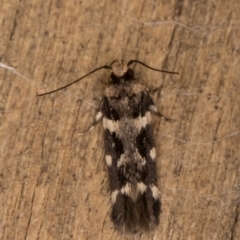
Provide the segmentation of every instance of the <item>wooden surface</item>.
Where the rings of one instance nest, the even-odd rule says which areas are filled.
[[[43,1],[31,0],[14,1],[2,0],[0,12],[0,63],[0,196],[0,239],[56,240],[79,239],[126,239],[233,240],[240,239],[240,72],[240,4],[238,0],[200,1],[136,1],[119,0],[115,1],[95,1],[91,0],[73,1],[47,0]],[[154,67],[181,72],[179,76],[156,73],[140,66],[134,66],[136,78],[151,89],[159,88],[151,94],[158,108],[166,115],[176,120],[172,124],[154,116],[153,123],[156,138],[158,183],[163,208],[158,229],[153,233],[121,234],[115,230],[110,219],[111,208],[108,175],[105,166],[101,123],[89,133],[84,135],[79,134],[92,124],[109,73],[102,70],[66,90],[43,97],[36,97],[36,90],[41,89],[50,90],[68,83],[98,66],[110,64],[113,59],[139,59]]]

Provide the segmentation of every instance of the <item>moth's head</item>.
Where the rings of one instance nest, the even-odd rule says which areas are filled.
[[[115,60],[111,63],[110,67],[112,71],[112,76],[119,79],[127,77],[130,78],[128,77],[133,77],[134,73],[133,71],[124,60],[118,61],[119,60]]]

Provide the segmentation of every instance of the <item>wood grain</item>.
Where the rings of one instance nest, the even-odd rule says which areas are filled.
[[[0,30],[1,34],[0,49],[0,190],[0,239],[81,239],[174,239],[235,240],[240,239],[240,154],[239,148],[240,134],[240,83],[239,79],[240,71],[240,4],[238,0],[200,1],[153,1],[147,0],[85,1],[36,0],[14,1],[2,0],[2,6],[0,10]],[[108,177],[104,160],[104,155],[101,124],[97,125],[89,134],[79,134],[92,124],[109,72],[102,70],[66,90],[43,97],[35,97],[38,89],[50,90],[68,83],[95,68],[121,58],[127,60],[138,59],[153,67],[180,72],[179,76],[156,73],[140,66],[134,66],[136,78],[150,89],[159,88],[151,94],[161,112],[176,120],[172,124],[154,116],[153,125],[156,133],[157,163],[158,183],[163,207],[159,227],[156,231],[151,233],[123,234],[116,231],[110,220],[111,207]]]

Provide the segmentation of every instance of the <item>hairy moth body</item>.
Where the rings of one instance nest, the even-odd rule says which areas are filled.
[[[157,185],[156,170],[156,151],[154,145],[153,131],[151,125],[151,111],[157,111],[151,98],[143,86],[134,79],[133,70],[127,67],[124,61],[119,62],[115,61],[112,66],[112,72],[109,85],[106,89],[100,107],[100,113],[97,114],[103,118],[105,150],[105,157],[109,172],[112,208],[112,213],[111,217],[114,224],[120,229],[133,230],[138,226],[148,229],[151,229],[159,224],[159,215],[161,207]]]

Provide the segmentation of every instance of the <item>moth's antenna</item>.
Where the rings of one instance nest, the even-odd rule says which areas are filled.
[[[113,60],[110,65],[110,68],[112,68],[112,65],[116,62],[118,62],[118,60]]]
[[[56,92],[72,85],[86,77],[99,70],[104,69],[111,69],[111,66],[105,65],[100,67],[99,67],[91,71],[85,75],[78,79],[64,86],[51,91],[42,93],[42,92],[37,93],[37,96],[42,96]]]
[[[127,65],[128,66],[129,66],[133,63],[135,62],[140,64],[152,70],[166,73],[175,74],[180,74],[178,72],[174,72],[162,70],[154,68],[151,67],[140,61],[136,60],[130,60]]]

